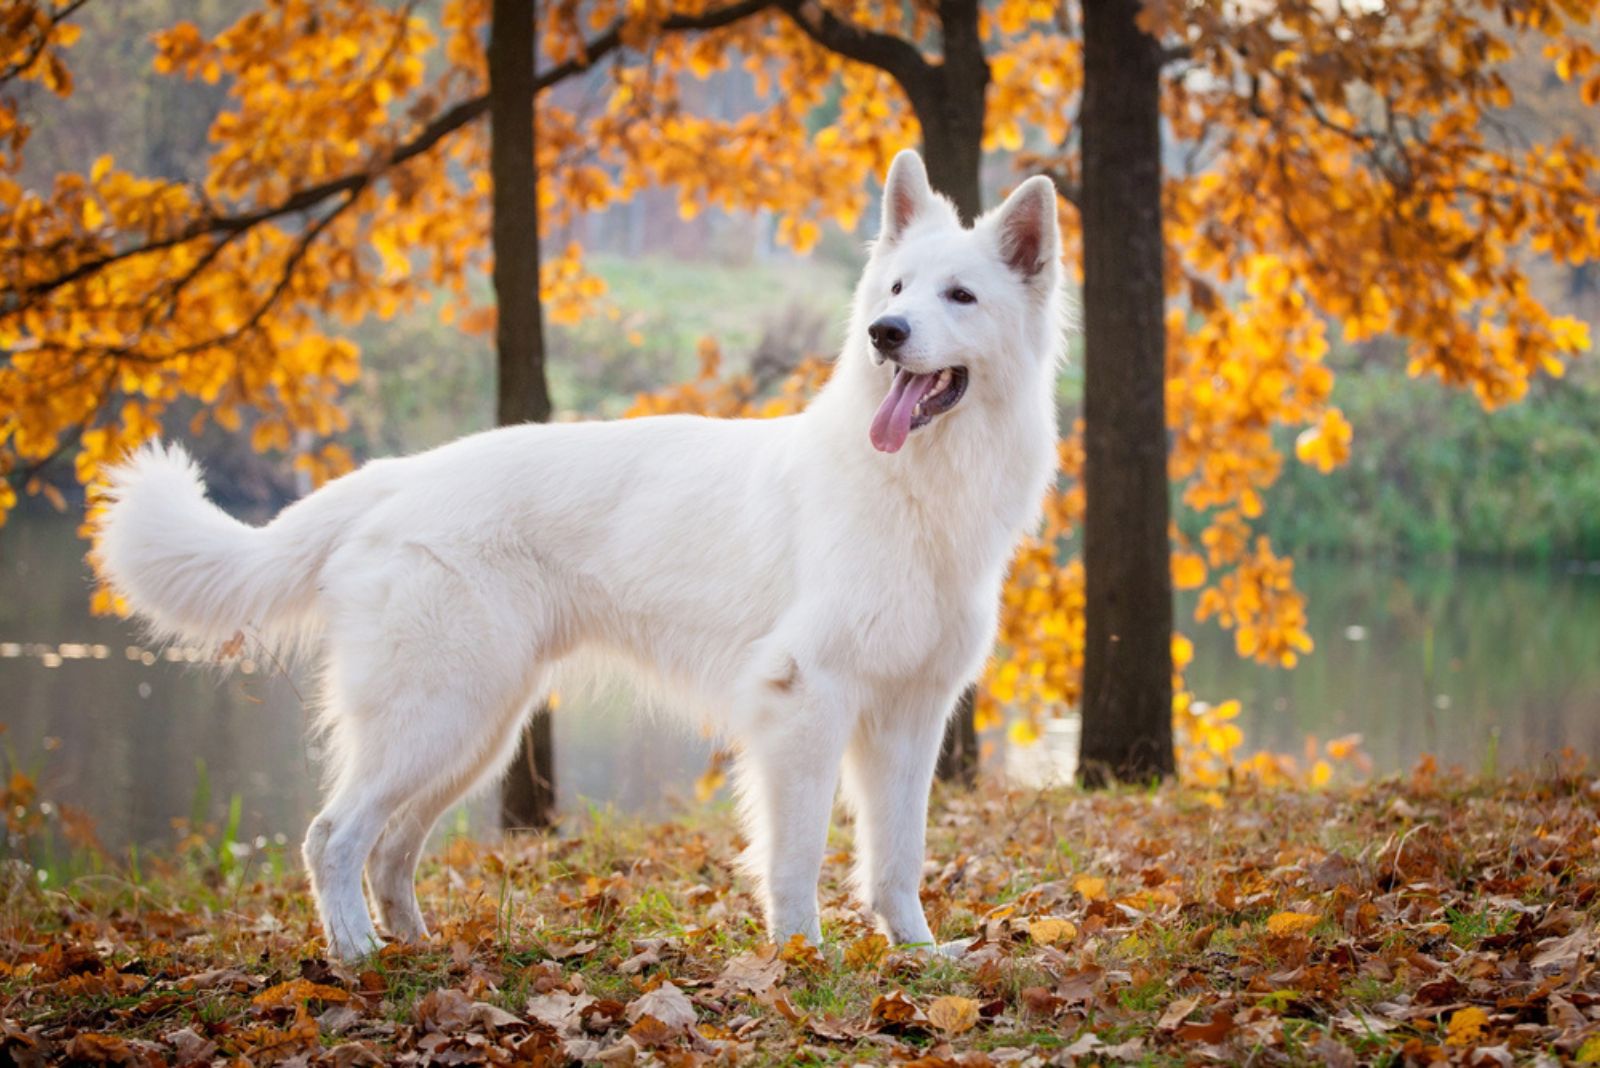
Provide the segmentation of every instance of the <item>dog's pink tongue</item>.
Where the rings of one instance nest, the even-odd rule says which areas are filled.
[[[934,383],[936,376],[932,374],[913,374],[903,369],[897,369],[889,391],[876,413],[870,429],[870,438],[875,448],[884,453],[896,453],[903,445],[909,433],[914,409]]]

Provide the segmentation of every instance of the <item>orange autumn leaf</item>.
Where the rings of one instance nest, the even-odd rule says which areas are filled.
[[[1445,1041],[1446,1045],[1458,1047],[1469,1047],[1477,1045],[1484,1037],[1484,1033],[1489,1021],[1488,1012],[1476,1006],[1468,1006],[1452,1013],[1447,1023]]]
[[[1072,882],[1073,889],[1086,900],[1092,902],[1105,900],[1107,896],[1107,883],[1105,878],[1083,875],[1074,878]]]
[[[979,1016],[979,1003],[973,999],[957,996],[942,996],[931,1002],[926,1011],[927,1018],[931,1024],[948,1035],[958,1035],[971,1029],[977,1024]]]
[[[1322,921],[1319,915],[1294,911],[1280,911],[1269,916],[1266,922],[1267,931],[1274,935],[1291,935],[1305,933]]]

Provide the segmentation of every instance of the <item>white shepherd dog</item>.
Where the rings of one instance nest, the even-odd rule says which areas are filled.
[[[396,939],[426,936],[413,885],[418,856],[437,817],[469,791],[500,775],[556,664],[583,650],[623,657],[738,747],[744,812],[772,939],[820,938],[817,887],[833,799],[841,777],[857,821],[859,891],[892,940],[913,945],[934,941],[919,900],[927,801],[947,716],[991,651],[1003,579],[1018,539],[1034,525],[1057,457],[1053,385],[1061,341],[1060,242],[1052,184],[1035,176],[969,230],[929,184],[920,156],[903,151],[888,172],[880,232],[856,294],[850,332],[830,381],[802,415],[761,421],[677,417],[494,429],[412,457],[374,461],[297,502],[259,529],[237,522],[207,500],[199,467],[176,446],[147,445],[115,471],[99,542],[106,577],[158,634],[219,647],[240,631],[280,648],[313,639],[327,649],[321,720],[331,755],[328,802],[310,824],[303,849],[331,953],[353,959],[381,944],[362,891],[364,869],[380,925]]]

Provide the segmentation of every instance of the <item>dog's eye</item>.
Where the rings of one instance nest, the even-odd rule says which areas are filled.
[[[959,304],[975,304],[977,300],[976,296],[969,290],[962,287],[954,287],[946,293],[947,299]]]
[[[891,295],[899,295],[903,287],[901,281],[896,280],[891,287]]]

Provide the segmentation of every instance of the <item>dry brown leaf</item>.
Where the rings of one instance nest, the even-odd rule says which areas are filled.
[[[582,1013],[585,1008],[596,1003],[596,999],[587,993],[574,995],[564,991],[556,991],[531,997],[526,1001],[525,1010],[530,1017],[554,1029],[558,1034],[577,1035],[582,1031]]]
[[[926,1012],[927,1019],[934,1026],[949,1035],[957,1035],[969,1030],[977,1024],[979,1016],[979,1004],[976,1000],[958,996],[942,996],[934,1000],[929,1006]]]
[[[758,997],[773,989],[783,979],[788,966],[778,958],[775,946],[767,945],[740,955],[728,961],[714,987],[720,993],[747,993]]]
[[[1156,1026],[1158,1031],[1169,1032],[1175,1030],[1198,1006],[1201,1000],[1198,996],[1176,999],[1169,1004],[1159,1018]]]
[[[430,992],[417,1004],[416,1013],[419,1022],[425,1030],[446,1033],[469,1029],[492,1031],[512,1027],[525,1027],[526,1023],[517,1016],[490,1004],[474,1000],[463,991],[450,988],[441,988]]]
[[[1223,1040],[1234,1029],[1234,1021],[1232,1013],[1225,1011],[1216,1011],[1208,1022],[1182,1025],[1176,1029],[1175,1034],[1179,1040],[1215,1044]]]
[[[694,1027],[698,1015],[692,1003],[680,988],[671,983],[665,983],[628,1003],[624,1016],[631,1022],[637,1022],[648,1014],[669,1027],[685,1030]]]
[[[1581,958],[1595,946],[1595,933],[1592,928],[1584,927],[1573,931],[1564,937],[1543,940],[1538,945],[1538,951],[1529,962],[1529,967],[1538,975],[1562,975],[1574,969]]]
[[[684,1037],[685,1031],[681,1028],[671,1026],[652,1015],[647,1013],[638,1017],[628,1031],[628,1037],[645,1049],[657,1048],[678,1042]]]

